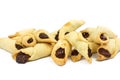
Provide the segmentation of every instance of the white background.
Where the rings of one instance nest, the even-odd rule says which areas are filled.
[[[81,29],[88,27],[95,27],[99,25],[108,27],[120,37],[120,28],[119,30],[120,24],[120,4],[119,0],[58,0],[29,0],[0,0],[0,37],[6,37],[11,34],[15,33],[17,31],[28,28],[45,29],[50,32],[57,30],[64,24],[69,21],[73,19],[82,19],[86,21],[86,23]],[[68,60],[65,66],[58,66],[52,61],[51,57],[40,59],[36,61],[31,62],[24,64],[18,64],[14,61],[9,53],[5,51],[0,49],[0,80],[76,80],[74,79],[81,80],[90,79],[95,80],[99,80],[120,79],[120,54],[119,54],[113,59],[108,60],[100,62],[96,61],[94,57],[92,64],[87,63],[86,59],[85,61],[84,59],[78,62],[74,63],[69,59]]]

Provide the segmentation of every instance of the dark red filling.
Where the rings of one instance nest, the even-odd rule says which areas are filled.
[[[100,52],[98,53],[108,58],[112,56],[111,55],[108,50],[104,49],[105,48],[100,48],[98,51]]]
[[[60,48],[56,50],[56,52],[55,56],[58,58],[64,58],[65,56],[65,49],[64,48]]]
[[[29,55],[22,52],[19,52],[16,57],[16,62],[21,63],[26,63],[30,57]]]

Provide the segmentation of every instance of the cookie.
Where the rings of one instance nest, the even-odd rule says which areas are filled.
[[[16,40],[16,42],[21,44],[25,46],[26,47],[30,47],[35,45],[36,43],[36,42],[35,38],[33,34],[35,30],[34,28],[29,28],[31,29],[27,29],[19,31],[12,35],[8,36],[10,39]]]
[[[35,39],[36,37],[37,42],[43,42],[52,43],[53,41],[53,43],[57,41],[52,37],[51,37],[50,33],[45,30],[40,29],[40,30],[35,31],[34,33]]]
[[[82,39],[82,35],[78,35],[78,33],[74,31],[72,32],[71,32],[65,36],[66,40],[80,53],[90,64],[92,62],[91,55],[92,55],[91,50],[88,45],[88,43],[83,37]]]
[[[116,36],[110,29],[103,27],[99,26],[95,28],[87,28],[81,31],[82,34],[84,38],[85,38],[89,41],[90,41],[100,44],[105,44],[109,42],[109,39],[116,38]]]
[[[73,49],[71,52],[71,53],[70,57],[73,62],[77,62],[77,61],[81,60],[82,56],[76,49]]]
[[[119,44],[120,40],[120,39],[116,38],[114,39],[110,39],[110,41],[105,45],[101,45],[98,49],[97,51],[98,55],[97,60],[99,60],[99,61],[108,59],[112,58],[116,56],[120,49],[120,42]]]
[[[63,39],[59,40],[58,41],[53,48],[51,55],[51,56],[53,60],[56,64],[61,66],[65,64],[70,53],[71,49],[71,45],[65,40],[61,40]]]
[[[39,43],[37,44],[33,47],[29,47],[22,49],[19,50],[14,53],[13,53],[12,57],[14,57],[12,58],[16,60],[16,62],[21,63],[27,63],[25,62],[36,60],[50,55],[52,50],[53,46],[49,45],[51,44],[45,43]]]
[[[64,36],[69,33],[69,32],[74,31],[84,24],[85,22],[82,20],[72,20],[63,25],[61,29],[59,31],[59,39],[64,39]]]
[[[21,43],[26,47],[31,47],[35,46],[37,42],[33,34],[27,34],[21,37],[22,40]]]

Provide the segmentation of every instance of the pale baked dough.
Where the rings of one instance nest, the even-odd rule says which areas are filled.
[[[90,27],[83,30],[81,32],[85,38],[89,41],[94,42],[100,44],[105,44],[109,42],[109,39],[112,39],[117,37],[111,30],[105,27],[99,26],[95,28],[90,28]],[[102,36],[104,38],[103,41],[100,37]],[[88,35],[89,36],[85,36],[85,34]],[[87,34],[87,33],[88,33],[89,34]]]
[[[98,47],[101,45],[94,42],[88,42],[89,48],[91,49],[91,53],[96,53],[98,48]]]
[[[19,49],[20,49],[24,47],[20,44],[15,42],[17,41],[9,38],[0,38],[0,48],[5,50],[11,53],[11,54],[15,52]]]
[[[41,29],[34,32],[35,39],[36,37],[37,42],[45,42],[49,43],[56,42],[56,41],[50,34],[50,33],[45,30]],[[44,34],[45,36],[40,37],[40,34]],[[43,38],[42,39],[42,37],[43,37]]]
[[[74,31],[84,24],[86,22],[82,20],[72,20],[68,22],[62,26],[62,27],[59,31],[59,39],[64,39],[65,34],[70,33],[68,32]]]
[[[104,60],[112,58],[116,56],[120,49],[120,39],[116,38],[114,39],[110,39],[110,41],[105,45],[101,45],[98,49],[97,51],[98,55],[97,60]]]
[[[65,37],[70,44],[84,57],[89,63],[92,63],[92,59],[89,57],[88,52],[88,46],[89,48],[88,43],[82,36],[83,35],[78,35],[78,33],[74,31],[71,32],[65,36]]]
[[[73,49],[71,52],[70,57],[73,62],[77,62],[77,61],[81,60],[82,56],[76,49]]]
[[[49,45],[51,44],[45,43],[40,43],[36,44],[34,47],[30,47],[22,49],[21,49],[13,53],[13,55],[12,55],[15,60],[16,60],[16,57],[19,52],[21,52],[25,54],[28,54],[30,56],[29,61],[36,60],[50,55],[52,50],[53,46]]]
[[[35,46],[37,42],[33,34],[27,34],[21,37],[22,39],[21,43],[25,46],[27,47],[31,47]]]
[[[67,60],[71,50],[71,45],[66,40],[62,40],[62,39],[61,40],[58,40],[58,42],[55,44],[55,46],[53,47],[52,53],[51,53],[51,56],[53,60],[56,64],[61,66],[65,64]],[[57,54],[57,52],[59,49],[63,49],[61,51],[59,54]],[[57,55],[59,55],[57,56]]]

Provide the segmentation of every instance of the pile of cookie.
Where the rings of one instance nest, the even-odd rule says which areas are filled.
[[[42,58],[44,57],[51,56],[53,60],[56,64],[61,66],[65,64],[67,62],[68,56],[74,62],[76,62],[84,58],[90,63],[92,63],[92,58],[91,58],[93,54],[97,54],[97,56],[96,60],[101,61],[113,58],[116,56],[120,49],[120,40],[112,31],[107,28],[99,26],[97,27],[89,27],[85,29],[78,32],[77,29],[82,26],[85,22],[82,20],[71,20],[65,24],[58,30],[51,33],[43,29],[35,30],[37,29],[28,29],[19,31],[12,35],[7,36],[9,37],[4,38],[0,38],[0,48],[5,50],[11,53],[14,60],[16,60],[17,63],[24,63]]]

